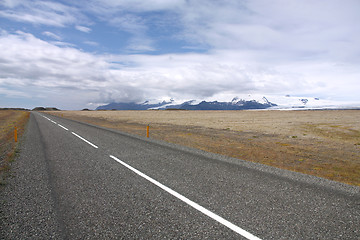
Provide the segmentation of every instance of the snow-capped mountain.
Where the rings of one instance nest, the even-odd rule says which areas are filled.
[[[96,110],[144,110],[160,108],[161,107],[172,103],[172,101],[168,102],[164,101],[156,103],[153,103],[149,101],[146,101],[142,103],[129,102],[131,103],[121,102],[115,103],[109,103],[109,104],[97,107]]]
[[[100,106],[95,110],[141,110],[156,109],[160,110],[171,109],[196,110],[237,110],[260,109],[287,110],[306,109],[343,109],[360,108],[360,103],[340,102],[325,100],[315,97],[301,97],[285,95],[287,96],[273,96],[251,95],[237,96],[231,99],[224,97],[219,97],[219,101],[215,98],[211,98],[200,100],[193,99],[191,100],[176,100],[172,98],[165,100],[150,100],[139,103],[131,102],[133,103],[126,103],[122,102],[118,103],[110,103],[106,105]]]
[[[158,102],[158,103],[147,101],[140,103],[112,103],[98,107],[96,110],[141,110],[156,109],[160,110],[169,109],[195,110],[234,110],[257,109],[265,109],[276,106],[276,104],[271,103],[264,97],[263,101],[261,102],[254,100],[246,100],[235,97],[230,102],[210,101],[204,101],[190,100],[182,102],[177,102],[174,100]]]

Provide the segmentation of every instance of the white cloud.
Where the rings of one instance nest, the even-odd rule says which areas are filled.
[[[1,5],[12,8],[18,5],[22,2],[24,1],[22,0],[2,0],[4,1],[0,3],[0,5]]]
[[[8,19],[20,22],[26,22],[31,23],[37,25],[42,25],[59,27],[63,27],[70,24],[75,24],[82,21],[86,21],[84,16],[78,9],[60,3],[48,1],[19,1],[11,4],[8,0],[5,4],[7,9],[0,10],[0,17],[8,18]]]
[[[208,99],[213,96],[246,94],[299,95],[334,98],[341,96],[360,101],[359,94],[360,33],[357,24],[360,20],[360,2],[335,0],[319,1],[293,1],[275,0],[271,2],[264,0],[240,1],[164,1],[121,1],[109,0],[105,1],[91,1],[82,9],[57,3],[37,1],[32,6],[24,1],[3,3],[10,9],[0,11],[0,16],[15,20],[60,27],[71,25],[81,31],[89,32],[87,14],[94,14],[92,19],[107,23],[117,31],[126,33],[128,54],[120,55],[93,54],[78,50],[74,44],[61,42],[60,36],[45,30],[43,34],[59,42],[46,42],[29,33],[21,32],[10,33],[3,31],[0,36],[0,85],[2,93],[8,91],[11,96],[27,94],[61,102],[70,108],[74,108],[74,102],[85,107],[88,102],[94,104],[112,101],[139,101],[171,97],[185,99],[201,98]],[[144,54],[144,52],[157,50],[159,38],[153,35],[149,37],[154,25],[153,19],[160,19],[155,27],[165,28],[178,39],[182,40],[195,51],[202,47],[202,53],[170,53],[159,55]],[[176,32],[171,32],[175,25],[170,25],[155,14],[167,11],[173,16],[171,23],[176,25]],[[86,44],[94,46],[103,46],[102,42],[98,43],[90,40],[81,40]]]
[[[126,47],[128,51],[134,52],[155,51],[153,40],[149,37],[147,35],[148,28],[145,21],[142,17],[136,16],[132,14],[126,14],[126,15],[115,17],[110,20],[109,21],[111,25],[117,28],[121,31],[127,32],[131,34],[131,36],[127,47]]]
[[[0,87],[0,94],[5,95],[7,97],[13,97],[28,98],[32,96],[30,95],[25,92],[14,90],[6,88],[4,88]]]
[[[76,45],[68,42],[60,41],[51,41],[48,43],[61,47],[76,47]]]
[[[144,13],[160,11],[169,11],[176,20],[170,23],[179,26],[180,32],[175,33],[174,37],[187,41],[190,45],[210,48],[216,50],[235,49],[252,53],[254,57],[259,56],[264,57],[273,63],[278,61],[283,62],[300,60],[309,58],[322,60],[330,58],[334,61],[345,61],[355,59],[360,60],[360,45],[356,43],[360,41],[360,33],[357,29],[357,24],[360,20],[360,2],[356,0],[343,1],[339,0],[323,0],[314,2],[310,0],[294,1],[275,0],[271,1],[263,0],[241,1],[232,0],[218,1],[199,0],[195,1],[164,1],[160,0],[148,1],[120,1],[108,0],[104,1],[92,1],[91,6],[95,9],[103,8],[103,12],[99,13],[105,20],[122,30],[133,34],[135,39],[150,39],[153,43],[149,47],[154,48],[154,39],[148,37],[149,26],[154,23],[154,19],[147,17]],[[156,22],[156,24],[167,24],[165,23]]]
[[[131,39],[127,47],[127,50],[130,52],[146,52],[155,51],[155,49],[153,46],[153,42],[149,39],[145,37],[138,36]]]
[[[0,48],[2,53],[0,57],[1,80],[1,85],[16,87],[20,83],[24,90],[34,86],[38,87],[77,88],[79,89],[95,87],[95,82],[101,80],[101,69],[107,64],[102,59],[69,47],[62,48],[36,38],[33,35],[21,32],[14,34],[2,35],[0,38]]]
[[[131,14],[126,14],[126,15],[115,17],[110,20],[110,23],[114,26],[123,31],[125,31],[134,34],[143,34],[147,29],[147,25],[146,27],[145,22],[141,17]]]
[[[185,5],[187,1],[185,0],[174,0],[170,1],[166,0],[149,0],[145,1],[141,0],[124,0],[120,1],[116,0],[92,0],[88,5],[91,9],[93,11],[104,13],[115,12],[119,11],[140,12],[159,11],[172,10],[176,9]]]
[[[92,41],[85,41],[84,43],[91,46],[99,46],[99,43]]]
[[[15,92],[10,89],[16,88],[17,95],[25,94],[46,96],[49,102],[57,102],[53,99],[57,99],[64,104],[68,103],[67,107],[73,108],[74,106],[85,105],[90,101],[95,101],[128,100],[140,100],[143,96],[141,90],[135,88],[131,82],[126,78],[127,74],[117,70],[111,70],[112,66],[108,62],[106,56],[99,56],[83,52],[74,48],[69,46],[61,47],[39,39],[31,34],[18,31],[14,34],[4,33],[0,36],[0,52],[2,53],[0,57],[0,87],[3,89],[8,89],[8,93]]]
[[[42,34],[48,37],[52,38],[56,40],[60,40],[63,39],[59,36],[51,32],[47,31],[43,32]]]
[[[260,0],[253,0],[248,2],[236,1],[199,1],[191,2],[183,9],[182,20],[185,26],[184,37],[191,41],[208,44],[215,49],[236,49],[252,51],[256,54],[260,51],[264,54],[275,57],[273,59],[287,61],[302,58],[326,58],[330,57],[337,61],[339,49],[352,52],[356,50],[359,54],[360,45],[355,43],[359,41],[360,33],[357,29],[357,22],[360,22],[360,1],[342,1],[338,0],[320,1],[290,1],[276,0],[272,1]]]
[[[76,29],[82,32],[88,33],[91,32],[91,28],[86,27],[84,26],[80,26],[79,25],[75,26]]]
[[[223,94],[230,95],[249,94],[247,93],[291,95],[308,94],[322,95],[330,90],[334,93],[343,94],[356,94],[359,90],[356,83],[360,76],[354,65],[341,65],[334,67],[331,63],[318,65],[314,62],[301,62],[272,66],[268,63],[261,63],[246,62],[246,52],[236,51],[219,51],[206,54],[200,54],[132,55],[96,55],[80,51],[70,46],[60,47],[39,39],[30,34],[22,32],[17,32],[13,34],[3,33],[0,38],[0,85],[3,93],[7,88],[10,94],[13,88],[18,89],[12,94],[23,95],[39,95],[51,102],[62,102],[62,107],[69,108],[81,108],[88,103],[119,101],[142,101],[149,99],[171,97],[179,99],[209,98]],[[335,89],[339,84],[340,76],[344,84],[339,88]]]

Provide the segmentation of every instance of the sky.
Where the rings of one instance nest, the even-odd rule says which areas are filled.
[[[112,102],[142,102],[147,100],[190,99],[223,99],[252,94],[268,96],[305,96],[337,101],[360,102],[360,0],[139,0],[0,0],[0,107],[17,107],[32,108],[38,106],[52,106],[67,110],[88,108],[93,109],[100,105]]]

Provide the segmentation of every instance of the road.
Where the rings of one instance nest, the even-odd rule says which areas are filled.
[[[12,176],[1,190],[1,206],[0,239],[360,239],[360,193],[359,188],[314,177],[230,158],[127,134],[53,116],[40,113],[32,112],[24,138],[22,142],[20,155],[13,164]]]

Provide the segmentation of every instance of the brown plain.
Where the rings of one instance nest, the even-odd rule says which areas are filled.
[[[261,163],[280,168],[309,174],[353,185],[360,186],[360,110],[330,110],[308,111],[172,111],[163,111],[149,110],[147,111],[73,111],[51,112],[53,114],[80,121],[115,129],[134,134],[146,136],[146,126],[150,124],[150,137],[153,138],[245,160]]]

